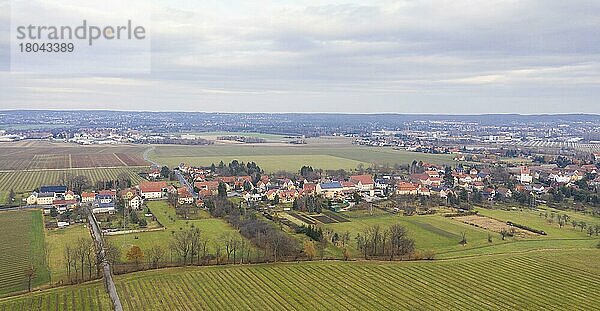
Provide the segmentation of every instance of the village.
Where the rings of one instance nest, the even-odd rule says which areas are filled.
[[[472,209],[474,205],[486,206],[511,202],[534,210],[539,203],[557,207],[567,199],[572,198],[571,209],[585,211],[587,205],[598,205],[600,201],[597,191],[600,187],[600,177],[598,173],[598,154],[593,161],[558,156],[544,164],[517,165],[510,167],[502,167],[479,163],[470,165],[465,161],[453,167],[414,161],[411,165],[394,169],[381,169],[369,168],[348,172],[343,170],[325,171],[305,165],[296,172],[282,172],[267,174],[254,162],[243,163],[235,160],[227,164],[221,163],[207,167],[197,167],[182,163],[173,169],[166,167],[154,167],[145,174],[147,180],[130,187],[115,187],[107,189],[84,189],[78,194],[64,185],[41,186],[25,199],[27,205],[41,207],[45,214],[54,217],[45,226],[62,228],[82,218],[80,214],[71,212],[86,206],[100,218],[104,231],[135,230],[160,226],[153,223],[154,217],[145,204],[150,201],[165,200],[176,210],[186,209],[186,215],[190,208],[206,208],[205,200],[215,197],[225,197],[264,213],[296,218],[301,223],[312,224],[312,221],[303,221],[302,214],[297,218],[298,212],[307,214],[308,220],[326,210],[334,213],[356,209],[381,208],[393,213],[404,212],[426,206],[445,206],[464,211]]]

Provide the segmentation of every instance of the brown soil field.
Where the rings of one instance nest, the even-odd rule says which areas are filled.
[[[524,238],[537,236],[537,234],[518,228],[512,227],[508,225],[504,222],[491,218],[479,215],[471,215],[467,216],[453,217],[451,218],[462,222],[468,224],[481,228],[495,232],[500,233],[504,229],[508,231],[515,229],[515,236]]]
[[[82,146],[74,144],[49,142],[47,141],[22,141],[13,143],[0,143],[0,171],[27,170],[61,169],[80,168],[109,167],[142,166],[149,166],[150,164],[143,159],[141,155],[147,146],[127,145],[93,146]]]

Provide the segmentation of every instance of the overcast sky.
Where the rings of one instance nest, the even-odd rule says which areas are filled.
[[[352,1],[227,1],[157,0],[152,19],[152,73],[135,75],[42,75],[8,72],[9,17],[8,0],[0,0],[0,105],[0,109],[100,109],[170,111],[283,112],[420,113],[600,113],[600,1],[555,0],[461,1]],[[125,20],[128,12],[116,12]]]

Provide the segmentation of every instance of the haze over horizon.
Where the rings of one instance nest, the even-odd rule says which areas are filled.
[[[334,1],[236,1],[228,2],[159,0],[153,5],[152,38],[152,73],[147,75],[48,75],[8,72],[7,54],[10,33],[8,0],[0,0],[0,60],[0,109],[77,109],[232,112],[287,112],[441,114],[484,114],[507,113],[530,114],[599,113],[597,99],[600,95],[600,45],[597,40],[599,32],[600,1],[489,1],[475,6],[471,1],[354,1],[341,5]],[[118,12],[124,20],[128,19],[127,12]]]

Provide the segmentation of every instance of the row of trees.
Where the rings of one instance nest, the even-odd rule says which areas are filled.
[[[131,177],[125,173],[120,173],[115,180],[97,181],[93,184],[88,177],[84,175],[76,175],[76,176],[65,174],[60,177],[58,181],[60,184],[65,185],[75,193],[80,193],[85,190],[90,189],[94,189],[98,190],[105,189],[121,189],[131,187],[132,185]]]
[[[79,283],[94,279],[99,277],[99,268],[95,246],[91,239],[79,238],[76,243],[67,245],[64,250],[64,261],[66,265],[67,276],[69,284]]]
[[[257,180],[253,180],[253,182],[257,182],[264,171],[254,162],[247,162],[249,163],[239,162],[238,160],[234,160],[226,165],[222,160],[218,165],[212,164],[210,168],[212,172],[222,176],[243,176],[247,175],[252,176]]]
[[[373,258],[382,258],[386,257],[392,260],[398,257],[402,258],[411,255],[415,249],[415,244],[413,239],[409,237],[407,229],[399,224],[395,224],[386,229],[382,229],[380,225],[375,225],[365,228],[363,233],[356,236],[357,248],[366,259]]]

